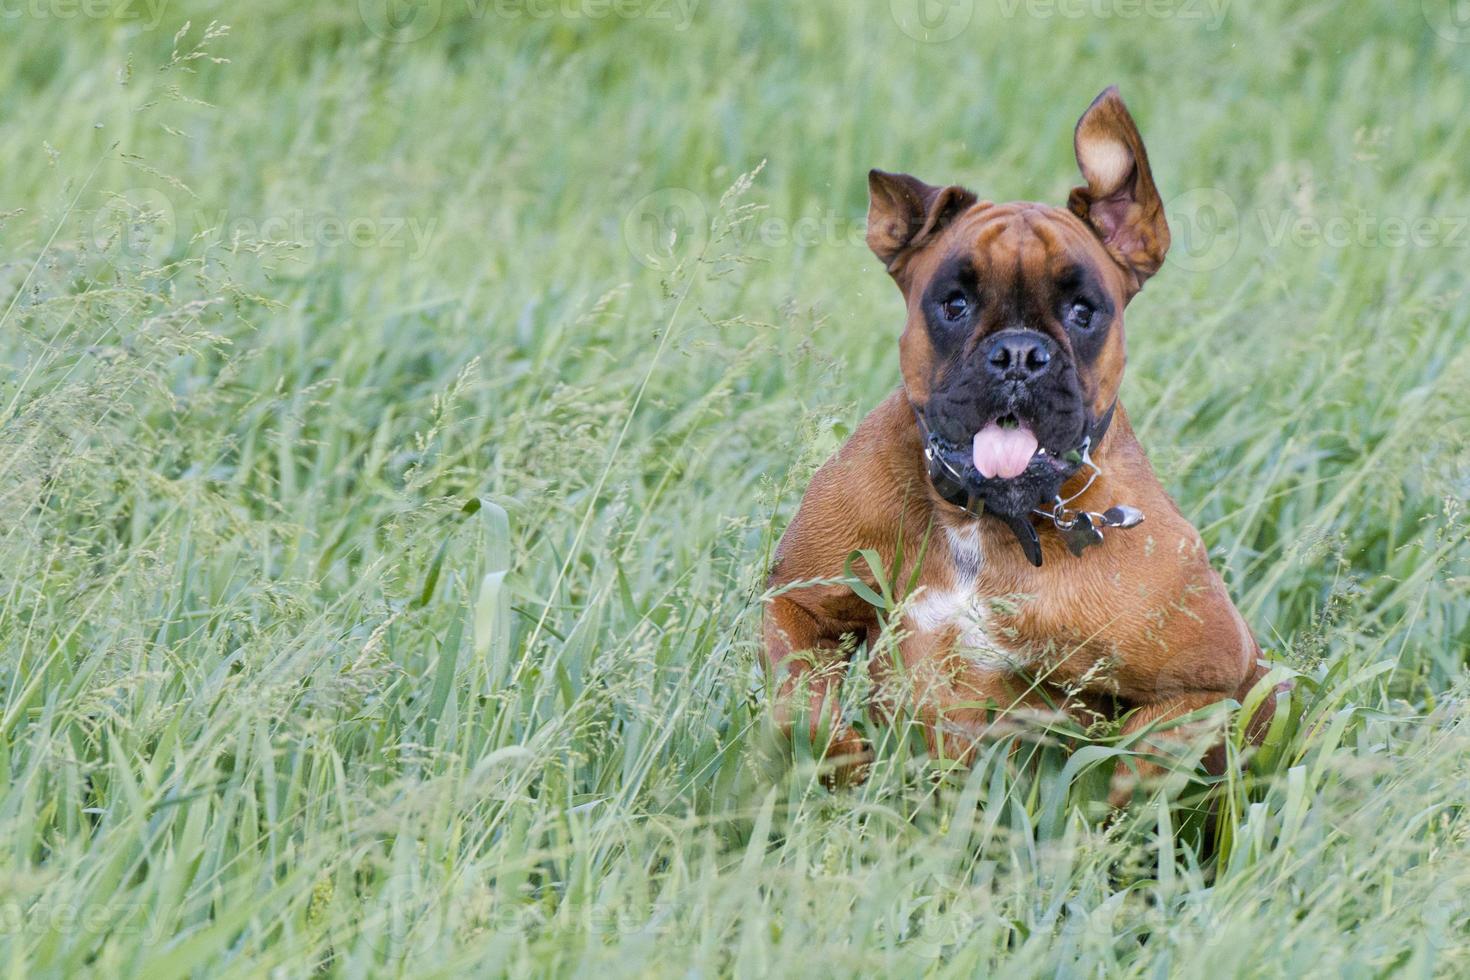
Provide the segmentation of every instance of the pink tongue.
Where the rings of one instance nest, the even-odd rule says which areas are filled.
[[[1003,428],[994,421],[975,435],[973,443],[973,460],[976,468],[983,477],[1010,479],[1023,473],[1038,448],[1037,439],[1029,429],[1023,426],[1012,428]]]

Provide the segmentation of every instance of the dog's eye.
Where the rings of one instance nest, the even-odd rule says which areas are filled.
[[[940,312],[945,319],[951,322],[955,322],[965,318],[971,306],[965,296],[957,291],[948,295],[940,304]]]
[[[1087,330],[1091,327],[1095,314],[1093,307],[1085,302],[1081,301],[1076,301],[1069,306],[1065,314],[1067,326],[1083,330]]]

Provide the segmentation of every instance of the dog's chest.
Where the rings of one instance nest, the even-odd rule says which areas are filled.
[[[922,635],[952,634],[955,651],[977,665],[989,669],[1015,670],[1025,666],[1030,658],[1011,644],[1000,642],[993,622],[991,601],[979,592],[979,575],[983,560],[977,527],[946,528],[955,570],[954,581],[949,587],[926,588],[913,602],[906,617],[908,627],[913,633]]]

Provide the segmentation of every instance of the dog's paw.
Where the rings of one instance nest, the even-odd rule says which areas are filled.
[[[872,748],[855,730],[845,726],[842,731],[835,733],[825,752],[821,768],[821,781],[830,790],[853,787],[863,784],[869,777],[874,756]]]

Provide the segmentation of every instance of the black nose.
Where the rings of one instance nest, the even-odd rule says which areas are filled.
[[[1001,380],[1028,380],[1044,372],[1052,359],[1049,340],[1045,336],[1030,330],[1004,331],[993,336],[987,345],[985,357],[989,374]]]

